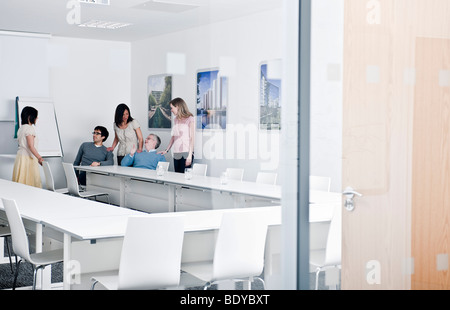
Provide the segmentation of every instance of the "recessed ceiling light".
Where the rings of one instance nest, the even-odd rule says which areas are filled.
[[[154,11],[159,11],[171,13],[179,13],[197,8],[199,7],[198,5],[181,3],[181,1],[179,0],[174,1],[160,0],[150,0],[150,1],[143,3],[133,7],[133,8]]]
[[[78,25],[80,27],[96,28],[107,29],[117,29],[125,27],[131,25],[130,23],[113,22],[96,20],[92,20]]]
[[[77,0],[82,3],[99,4],[106,5],[110,5],[110,0]]]

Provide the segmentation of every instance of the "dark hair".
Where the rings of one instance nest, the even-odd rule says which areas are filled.
[[[127,110],[129,114],[129,119],[128,117],[127,123],[128,123],[134,120],[133,119],[131,116],[131,113],[129,108],[126,104],[122,103],[118,105],[115,112],[115,124],[118,126],[122,123],[123,119],[123,115],[125,111],[126,110]]]
[[[108,131],[105,127],[101,126],[97,126],[93,129],[95,130],[99,130],[101,132],[101,136],[103,136],[104,137],[103,142],[105,142],[109,136],[109,132]]]
[[[152,136],[156,139],[156,142],[155,149],[158,149],[159,145],[160,147],[161,141],[160,137],[155,134],[149,134]]]
[[[22,125],[32,123],[30,124],[35,124],[36,120],[38,116],[38,112],[35,108],[28,106],[27,106],[23,108],[21,112],[21,123]]]

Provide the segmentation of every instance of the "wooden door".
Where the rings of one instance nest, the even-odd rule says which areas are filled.
[[[450,68],[450,2],[446,0],[427,1],[423,0],[345,0],[344,49],[343,164],[342,187],[351,186],[364,196],[355,199],[355,210],[351,212],[343,210],[342,289],[383,289],[448,288],[450,281],[447,271],[448,261],[447,251],[450,247],[450,207],[448,202],[450,191],[450,104],[449,100]]]
[[[450,2],[446,0],[427,1],[423,0],[346,0],[344,21],[343,146],[343,188],[349,185],[364,196],[355,200],[356,209],[351,212],[343,210],[342,289],[382,289],[449,288],[450,282],[448,271],[448,251],[450,247],[450,207],[449,203],[450,185],[450,91]]]
[[[412,289],[450,289],[450,275],[448,271],[448,253],[450,249],[450,133],[450,39],[422,37],[416,39],[416,49],[417,86],[415,90],[414,109],[413,169],[412,204],[412,257],[414,258],[415,268],[412,278]]]

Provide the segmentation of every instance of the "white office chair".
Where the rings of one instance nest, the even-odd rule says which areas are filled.
[[[61,249],[38,253],[30,253],[28,239],[17,204],[14,200],[2,199],[11,231],[12,241],[14,253],[20,257],[20,259],[16,265],[16,269],[14,278],[13,289],[15,289],[18,274],[21,260],[25,260],[33,265],[33,291],[36,287],[36,281],[37,271],[49,265],[63,261],[63,250]]]
[[[330,177],[314,176],[310,176],[310,185],[309,183],[310,190],[317,190],[330,192],[331,179]]]
[[[47,161],[43,161],[42,166],[43,168],[46,181],[46,186],[48,190],[56,192],[65,194],[69,192],[68,189],[69,188],[65,188],[55,189],[54,181],[53,176],[51,171],[50,166]]]
[[[236,168],[227,168],[226,171],[227,177],[228,179],[242,181],[243,176],[244,172],[244,169]]]
[[[264,286],[264,281],[258,276],[263,272],[265,246],[267,231],[267,222],[264,218],[263,213],[248,209],[244,210],[225,212],[223,215],[216,242],[214,253],[213,261],[209,261],[188,263],[182,263],[181,270],[205,282],[204,289],[208,289],[212,284],[223,280],[246,281],[252,282],[256,278],[260,280]]]
[[[277,173],[259,172],[258,172],[256,180],[256,183],[264,184],[275,185],[276,183],[277,177]]]
[[[320,272],[327,269],[336,268],[341,268],[341,255],[342,227],[342,217],[341,206],[337,205],[334,210],[332,219],[330,225],[327,238],[326,249],[316,250],[312,250],[310,253],[310,264],[316,268],[316,278],[315,289],[318,290],[318,284],[319,276]]]
[[[9,245],[9,241],[8,241],[11,236],[11,232],[9,227],[7,226],[0,226],[0,238],[4,238],[5,244],[6,242],[7,251],[10,263],[11,272],[13,273],[14,272],[13,267],[11,253]],[[16,257],[16,263],[17,261],[17,255]]]
[[[169,168],[170,163],[168,162],[160,162],[162,161],[158,162],[156,169],[157,171],[160,166],[164,167],[164,171],[167,172]]]
[[[200,164],[197,163],[193,164],[193,175],[206,176],[207,170],[207,165],[205,164]]]
[[[129,217],[122,249],[118,274],[110,276],[96,276],[92,277],[93,284],[90,289],[94,290],[96,284],[100,283],[108,289],[113,290],[121,289],[126,290],[145,290],[171,287],[179,285],[182,248],[184,233],[184,216],[180,215],[164,216],[144,217]]]
[[[97,196],[106,196],[109,205],[109,197],[108,193],[92,191],[80,191],[77,178],[74,169],[73,164],[69,163],[62,163],[63,165],[64,170],[67,182],[69,194],[75,196],[83,198],[89,198],[93,197],[96,199]]]

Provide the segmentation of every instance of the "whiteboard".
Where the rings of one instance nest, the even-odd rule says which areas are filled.
[[[27,106],[31,106],[38,110],[38,119],[35,126],[36,134],[38,138],[38,152],[43,157],[53,157],[57,156],[62,157],[63,155],[56,115],[53,102],[47,98],[42,98],[16,97],[16,121],[18,125],[17,128],[21,125],[21,120],[20,115],[23,108]]]

